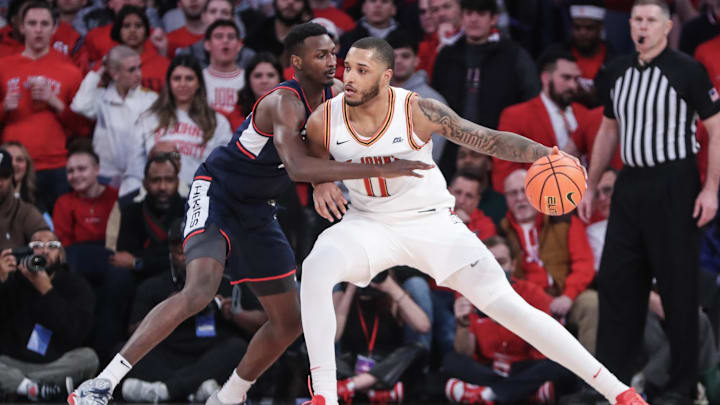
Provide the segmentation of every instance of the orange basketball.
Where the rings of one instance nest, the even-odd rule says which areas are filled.
[[[526,177],[525,186],[527,198],[534,208],[547,215],[564,215],[575,209],[582,199],[587,186],[584,171],[574,160],[561,154],[553,154],[539,159],[531,166]]]

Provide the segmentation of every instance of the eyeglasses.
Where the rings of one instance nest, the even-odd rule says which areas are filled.
[[[49,241],[45,242],[39,241],[33,241],[28,244],[28,246],[32,249],[41,249],[45,247],[49,249],[58,249],[62,247],[62,245],[60,241]]]

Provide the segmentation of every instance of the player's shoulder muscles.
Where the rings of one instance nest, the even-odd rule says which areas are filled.
[[[272,119],[273,134],[277,134],[276,130],[281,129],[281,133],[289,130],[296,135],[300,130],[302,125],[305,120],[305,108],[300,99],[293,91],[284,89],[279,89],[266,97],[267,99],[262,112]]]
[[[409,103],[412,110],[413,128],[416,134],[424,140],[428,140],[432,133],[446,134],[448,128],[454,124],[460,118],[453,110],[443,103],[433,99],[428,98],[424,98],[418,95],[414,95]]]

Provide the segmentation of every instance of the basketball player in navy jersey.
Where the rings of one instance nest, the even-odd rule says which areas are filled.
[[[294,181],[319,183],[347,178],[417,176],[413,171],[429,169],[433,165],[410,161],[398,161],[391,165],[351,165],[310,157],[301,137],[306,121],[313,109],[342,90],[342,84],[335,80],[336,58],[333,52],[334,44],[324,28],[317,24],[308,23],[295,26],[284,40],[295,74],[293,79],[280,84],[258,100],[252,112],[227,145],[216,149],[197,171],[188,199],[186,217],[184,251],[187,264],[186,282],[182,291],[159,304],[147,315],[121,351],[96,378],[85,382],[67,397],[69,405],[106,405],[115,387],[133,365],[170,334],[179,324],[208,306],[214,298],[226,267],[233,282],[247,282],[262,304],[268,319],[251,340],[246,354],[223,387],[208,399],[207,404],[216,405],[243,403],[250,386],[285,350],[302,333],[295,273],[295,257],[275,217],[276,208],[274,200]],[[159,401],[168,400],[167,388],[148,383],[146,389],[155,389]]]
[[[458,291],[484,313],[531,344],[548,357],[575,373],[608,399],[612,405],[648,405],[635,391],[621,382],[590,354],[579,343],[562,325],[545,313],[531,306],[515,292],[493,254],[452,212],[454,201],[439,170],[434,167],[424,172],[422,177],[345,179],[352,204],[347,211],[337,186],[331,183],[316,185],[314,193],[318,213],[331,220],[328,208],[343,220],[322,232],[304,263],[301,290],[302,318],[314,392],[312,405],[336,405],[338,401],[334,344],[336,322],[332,296],[333,287],[339,282],[350,282],[365,287],[380,272],[397,265],[409,265],[433,277],[438,284]],[[444,104],[389,85],[393,75],[394,51],[385,40],[367,37],[354,43],[345,57],[344,93],[333,98],[311,115],[307,125],[307,138],[311,152],[316,156],[344,162],[391,162],[397,158],[432,163],[431,135],[437,133],[462,146],[502,159],[520,162],[532,162],[551,153],[561,153],[517,134],[487,129],[460,117]],[[490,389],[456,383],[448,392],[456,402],[474,401],[485,404],[504,401]],[[379,381],[364,378],[365,388]],[[405,297],[391,297],[396,305]]]

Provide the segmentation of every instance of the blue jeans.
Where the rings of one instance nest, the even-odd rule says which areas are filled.
[[[413,276],[403,282],[402,287],[425,313],[428,317],[432,326],[434,317],[433,308],[433,304],[430,287],[428,283],[423,277],[417,276]],[[432,340],[432,331],[425,333],[420,333],[414,330],[413,328],[406,324],[404,334],[404,343],[409,344],[416,343],[421,345],[430,352]]]
[[[435,321],[432,322],[433,333],[437,350],[440,354],[444,355],[450,352],[454,351],[454,342],[456,329],[454,311],[454,305],[455,297],[453,291],[437,290],[432,290],[432,297],[434,317],[430,319]]]

